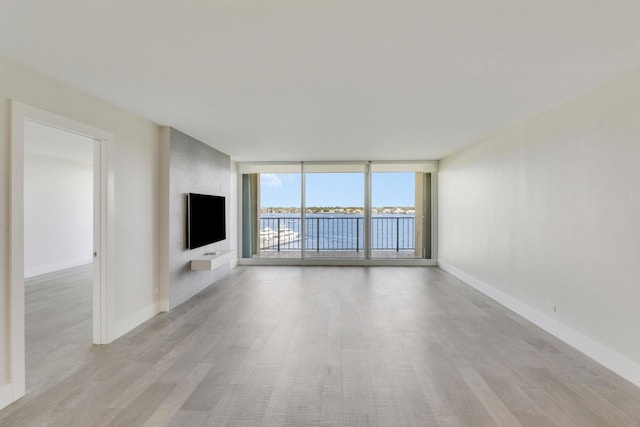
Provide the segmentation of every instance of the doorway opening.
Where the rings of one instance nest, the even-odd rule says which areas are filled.
[[[58,375],[60,359],[71,367],[80,364],[92,344],[92,286],[94,274],[99,273],[93,269],[94,199],[94,145],[99,141],[28,120],[24,123],[24,263],[25,297],[26,383],[27,391],[34,391]],[[57,368],[49,366],[53,361]]]
[[[50,316],[54,314],[64,319],[64,304],[57,300],[64,292],[53,291],[48,301],[41,301],[41,310],[29,306],[29,313],[25,304],[26,295],[38,294],[36,288],[25,289],[25,281],[38,282],[44,274],[51,274],[49,283],[75,271],[77,277],[82,277],[90,283],[85,299],[90,303],[79,316],[89,316],[85,322],[76,317],[78,330],[73,325],[68,333],[72,336],[82,329],[82,325],[90,325],[84,336],[89,342],[85,345],[110,343],[112,319],[111,310],[110,264],[112,259],[113,225],[113,174],[112,167],[114,136],[109,132],[15,101],[11,101],[11,192],[10,265],[11,293],[10,328],[11,338],[10,356],[11,396],[15,401],[26,393],[26,329],[25,318],[32,315],[44,317],[39,320],[44,327],[39,333],[47,343],[40,350],[44,357],[66,357],[63,353],[74,345],[61,341],[59,333],[65,323],[70,326],[75,320],[66,320],[57,324]],[[74,230],[68,216],[84,217],[84,231]],[[46,172],[62,171],[61,166],[74,164],[76,169],[54,176]],[[67,192],[55,186],[64,181],[73,185]],[[67,142],[54,146],[52,139],[58,138]],[[37,136],[45,134],[43,140],[36,143]],[[70,145],[69,139],[84,145]],[[81,183],[80,175],[87,178]]]

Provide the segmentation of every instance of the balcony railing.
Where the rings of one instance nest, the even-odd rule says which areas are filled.
[[[301,237],[301,217],[263,216],[260,219],[260,250],[267,251],[301,250],[303,240],[307,251],[338,251],[342,250],[358,252],[364,250],[364,218],[360,216],[309,216],[305,218],[306,224],[306,238]],[[415,249],[415,217],[408,215],[399,216],[375,216],[371,218],[371,250],[382,250],[407,251]]]

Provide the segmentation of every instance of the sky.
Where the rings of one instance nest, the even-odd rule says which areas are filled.
[[[307,173],[306,178],[306,207],[331,207],[335,206],[350,207],[364,207],[364,173]],[[414,198],[415,178],[415,173],[372,173],[372,207],[395,206],[413,206],[415,202]],[[301,183],[300,174],[260,174],[260,207],[300,207]]]

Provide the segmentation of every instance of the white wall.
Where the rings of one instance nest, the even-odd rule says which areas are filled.
[[[227,237],[230,241],[230,248],[235,249],[236,253],[236,258],[231,263],[231,269],[235,268],[238,264],[239,249],[238,240],[239,233],[238,230],[239,225],[238,222],[239,207],[238,192],[238,176],[237,163],[231,160],[230,161],[230,192],[228,224],[229,235]]]
[[[9,99],[13,99],[113,133],[115,137],[114,181],[115,191],[114,209],[115,225],[113,246],[115,255],[112,282],[115,301],[114,316],[116,323],[116,336],[125,333],[157,312],[156,297],[158,283],[159,195],[159,128],[155,124],[119,109],[103,101],[44,76],[0,56],[0,231],[0,335],[0,407],[5,403],[3,399],[7,396],[9,340],[9,267],[10,258],[8,250],[10,196],[9,117]]]
[[[93,165],[73,161],[26,153],[25,158],[24,183],[24,246],[25,278],[92,262],[93,240]]]
[[[439,257],[441,265],[519,311],[617,372],[640,384],[640,340],[637,335],[640,319],[640,70],[623,76],[593,91],[493,136],[442,161],[439,176]],[[557,306],[555,314],[547,303]]]

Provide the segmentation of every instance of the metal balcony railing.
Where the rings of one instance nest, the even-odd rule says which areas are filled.
[[[364,250],[364,217],[355,215],[335,216],[313,215],[305,218],[306,224],[306,237],[302,240],[301,233],[301,217],[271,216],[261,216],[260,221],[260,250],[265,251],[300,250],[303,240],[307,251],[354,251],[358,252]],[[375,216],[371,218],[371,250],[391,250],[398,251],[415,249],[415,217],[408,215],[400,216]]]

